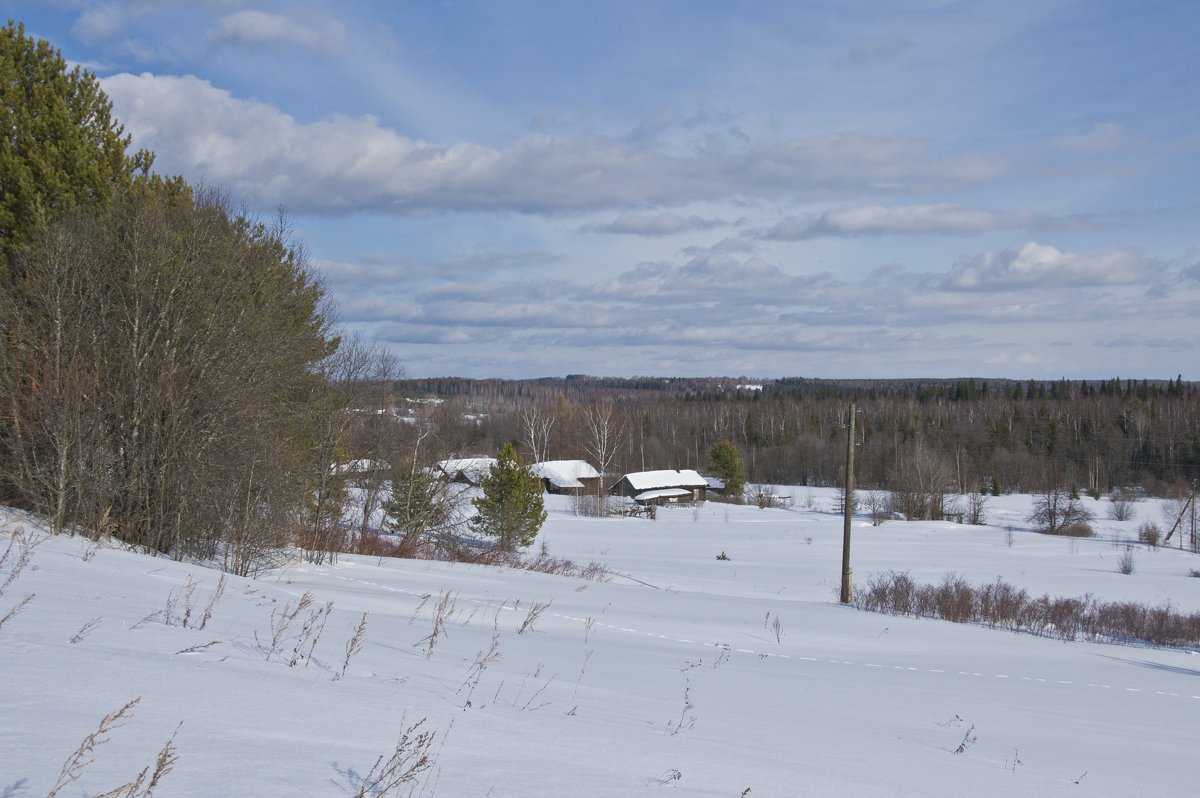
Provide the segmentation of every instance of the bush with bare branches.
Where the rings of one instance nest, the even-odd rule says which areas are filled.
[[[947,575],[940,585],[916,584],[906,572],[892,571],[873,575],[852,591],[852,603],[860,609],[890,614],[940,618],[957,622],[968,622],[1066,640],[1082,639],[1118,643],[1141,643],[1158,646],[1193,646],[1200,643],[1200,613],[1180,613],[1169,606],[1149,607],[1130,602],[1100,602],[1091,596],[1075,597],[1030,596],[1026,591],[1000,581],[974,586],[954,574]]]

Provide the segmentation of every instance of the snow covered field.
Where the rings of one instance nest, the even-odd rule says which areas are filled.
[[[469,565],[345,556],[322,568],[298,563],[257,580],[222,578],[216,571],[67,537],[41,539],[25,567],[0,595],[0,617],[33,596],[0,630],[0,797],[45,796],[73,752],[106,715],[140,697],[129,718],[81,761],[92,760],[60,796],[94,795],[124,784],[149,765],[174,731],[177,761],[155,792],[161,796],[354,796],[380,755],[390,758],[404,729],[434,732],[428,769],[393,794],[455,796],[940,796],[1192,796],[1200,779],[1200,657],[1196,651],[1060,641],[974,626],[859,612],[836,604],[843,530],[829,491],[787,487],[796,504],[785,511],[709,503],[699,509],[660,510],[657,520],[577,518],[568,499],[550,496],[542,540],[552,556],[605,563],[615,575],[607,583]],[[1001,578],[1037,594],[1082,595],[1200,611],[1200,557],[1177,549],[1135,549],[1135,573],[1121,575],[1114,536],[1131,539],[1142,520],[1162,523],[1156,502],[1140,502],[1134,521],[1107,521],[1105,502],[1095,503],[1097,539],[1069,540],[1028,531],[1029,496],[991,499],[987,528],[936,522],[870,524],[856,518],[852,556],[856,581],[886,570],[908,571],[918,582],[938,582],[951,570],[977,583]],[[9,512],[0,551],[18,526],[40,539],[31,520]],[[361,651],[351,644],[365,612]],[[313,603],[294,612],[307,591]]]

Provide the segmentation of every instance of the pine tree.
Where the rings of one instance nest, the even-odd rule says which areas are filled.
[[[440,480],[427,469],[409,460],[394,471],[390,495],[383,501],[382,508],[388,516],[386,526],[389,531],[402,536],[401,545],[402,555],[410,555],[424,537],[455,529],[461,522],[461,515],[458,509],[457,494],[449,488],[453,484]]]
[[[0,255],[10,257],[27,242],[40,214],[55,215],[83,203],[107,200],[118,187],[126,186],[137,172],[146,173],[153,159],[152,153],[141,151],[130,157],[125,154],[131,139],[111,114],[111,105],[94,75],[77,66],[69,70],[60,52],[44,41],[27,36],[23,24],[10,22],[0,29]]]
[[[478,514],[468,524],[473,532],[495,538],[501,551],[512,551],[532,544],[547,516],[544,507],[542,482],[517,454],[511,443],[506,443],[482,484],[483,495],[471,500]]]
[[[723,440],[714,445],[710,453],[712,468],[723,481],[725,486],[725,494],[729,496],[741,496],[744,490],[745,480],[743,463],[735,446],[728,440]]]

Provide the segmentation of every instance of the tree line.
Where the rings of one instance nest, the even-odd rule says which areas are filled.
[[[420,396],[440,399],[435,412],[446,449],[461,452],[493,452],[506,441],[525,441],[530,413],[550,421],[545,446],[524,445],[523,453],[556,458],[585,458],[593,437],[587,421],[593,407],[610,406],[613,427],[619,430],[611,461],[612,473],[665,468],[710,469],[712,447],[727,439],[739,450],[749,482],[823,486],[843,483],[848,405],[857,404],[855,478],[863,489],[897,489],[914,480],[954,493],[1017,491],[1037,492],[1049,481],[1097,494],[1130,487],[1165,496],[1188,488],[1200,474],[1200,390],[1180,377],[1153,382],[1112,379],[1097,381],[871,381],[781,380],[764,382],[749,390],[745,378],[670,381],[674,387],[651,391],[636,389],[623,380],[591,380],[587,393],[569,381],[478,381],[454,380],[454,391],[436,395],[437,380],[405,380],[393,385],[398,400]]]
[[[318,276],[281,218],[263,222],[233,211],[219,191],[153,173],[151,152],[134,152],[95,76],[79,67],[69,69],[59,52],[11,21],[0,30],[0,426],[0,502],[27,508],[48,518],[54,530],[88,529],[161,554],[217,560],[244,574],[270,563],[283,546],[300,545],[318,557],[333,549],[342,528],[344,486],[331,468],[343,458],[354,423],[349,409],[366,405],[372,380],[396,377],[393,361],[375,348],[337,336],[332,306]]]

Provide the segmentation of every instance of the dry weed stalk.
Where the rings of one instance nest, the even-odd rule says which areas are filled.
[[[975,727],[973,723],[968,729],[959,745],[954,751],[955,754],[962,754],[970,747],[977,742],[977,736],[973,734]]]
[[[518,708],[522,711],[530,710],[533,703],[556,679],[556,675],[546,680],[537,690],[533,692],[525,703]],[[529,676],[528,674],[522,681],[521,685],[512,706],[516,707]],[[532,677],[535,679],[539,678],[543,667],[540,662]],[[548,705],[550,701],[544,701],[532,707],[533,711]]]
[[[287,603],[282,609],[276,608],[272,610],[270,618],[271,636],[269,644],[264,647],[255,633],[255,639],[261,648],[265,648],[268,662],[276,652],[283,650],[285,640],[291,639],[295,641],[288,664],[293,667],[301,661],[310,658],[332,608],[332,601],[321,607],[313,609],[314,597],[311,592],[305,591],[294,607]],[[295,632],[291,631],[293,625],[302,612],[307,610],[308,614],[301,624],[301,628]],[[307,645],[307,654],[303,651]]]
[[[426,646],[425,658],[429,659],[432,655],[436,643],[439,637],[446,635],[446,625],[453,617],[457,611],[456,602],[456,594],[446,591],[435,606],[432,619],[433,625],[431,632],[414,644],[414,647]]]
[[[91,757],[95,749],[109,740],[108,736],[114,729],[122,726],[124,720],[131,716],[132,710],[140,701],[139,697],[132,700],[118,710],[103,717],[97,729],[86,737],[77,749],[66,761],[55,784],[47,795],[47,798],[54,798],[64,788],[78,779],[84,769],[94,761]]]
[[[26,533],[23,527],[18,527],[11,535],[8,544],[0,558],[0,571],[7,569],[7,574],[0,586],[0,596],[4,593],[5,589],[15,581],[32,559],[34,550],[46,537],[36,538]],[[31,592],[0,618],[0,627],[24,610],[37,594]]]
[[[426,604],[432,596],[432,594],[427,593],[422,596],[420,601],[410,617],[410,624],[412,624],[420,614]]]
[[[100,624],[102,619],[96,616],[84,624],[75,634],[70,640],[70,644],[75,644],[81,641],[87,636]]]
[[[183,597],[184,609],[181,624],[182,628],[187,628],[193,609],[193,601],[198,583],[192,579],[189,574],[184,590]]]
[[[472,706],[471,698],[480,681],[482,676],[488,665],[501,659],[501,655],[498,649],[499,635],[494,633],[489,649],[486,653],[482,651],[478,653],[463,683],[455,694],[461,693],[464,689],[468,690],[465,702],[463,706],[464,711]]]
[[[35,598],[36,593],[30,593],[23,599],[9,610],[0,620],[0,628],[9,620],[24,610],[27,605]]]
[[[534,625],[543,612],[548,608],[552,602],[541,603],[534,601],[530,607],[525,618],[517,631],[518,634],[523,634],[528,631],[535,632]]]
[[[586,649],[583,663],[575,686],[570,700],[571,708],[566,714],[573,716],[576,714],[578,706],[576,700],[577,693],[586,669],[594,650],[590,649]]]
[[[222,641],[217,640],[213,640],[206,643],[194,645],[174,653],[177,655],[197,652],[218,644]]]
[[[678,720],[668,721],[666,729],[669,735],[675,736],[684,730],[689,730],[695,727],[696,719],[692,712],[695,708],[690,699],[690,680],[685,680],[684,701],[680,716]]]
[[[764,623],[764,628],[774,636],[777,644],[781,644],[784,634],[781,621],[778,614],[773,614],[768,610]]]
[[[501,604],[496,607],[493,618],[493,631],[498,631],[498,619],[500,614],[505,608],[507,604],[507,598],[501,602]],[[515,606],[519,606],[519,599],[518,599]]]
[[[10,537],[8,545],[0,558],[0,571],[7,569],[8,575],[0,585],[0,595],[2,595],[7,587],[19,577],[21,573],[31,560],[35,549],[46,537],[37,538],[27,533],[23,527],[18,527]]]
[[[324,606],[313,609],[309,612],[296,636],[296,642],[289,660],[289,667],[293,667],[303,661],[306,667],[312,656],[314,650],[332,610],[333,602],[327,602]],[[308,649],[307,653],[303,650]]]
[[[381,755],[363,779],[354,798],[389,798],[400,795],[400,787],[408,785],[410,795],[419,776],[431,768],[435,760],[430,757],[430,750],[436,736],[434,732],[420,729],[427,719],[423,718],[403,731],[390,757],[386,759]]]
[[[652,777],[646,780],[647,786],[664,786],[671,783],[680,781],[682,777],[682,773],[677,769],[669,769],[660,775]]]
[[[360,620],[352,636],[346,643],[344,661],[340,672],[336,678],[344,677],[350,661],[362,648],[365,640],[365,632],[367,615],[368,613],[364,611]]]
[[[135,780],[98,796],[95,798],[151,798],[154,790],[158,785],[162,778],[170,772],[177,761],[177,750],[174,745],[174,739],[183,722],[180,722],[157,756],[152,770],[149,766],[141,771]]]
[[[103,717],[96,730],[87,736],[73,754],[66,760],[56,782],[46,797],[54,798],[68,786],[79,779],[85,768],[95,761],[93,756],[96,749],[109,741],[111,732],[120,727],[132,716],[132,710],[141,701],[140,697],[132,700],[118,710]],[[177,762],[177,755],[174,743],[181,722],[159,752],[153,765],[142,770],[134,781],[100,794],[96,798],[151,798],[154,790]]]
[[[226,585],[226,576],[223,572],[220,577],[216,588],[210,598],[206,606],[198,629],[204,630],[213,613],[213,612],[223,593]]]

